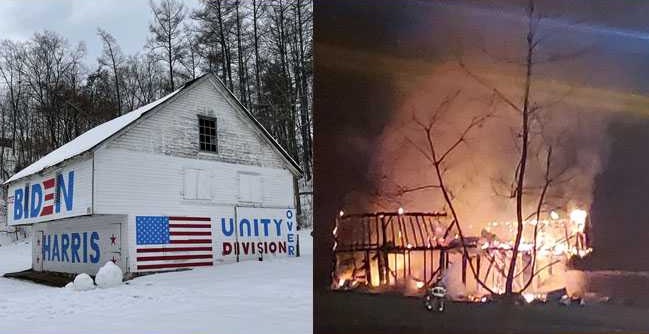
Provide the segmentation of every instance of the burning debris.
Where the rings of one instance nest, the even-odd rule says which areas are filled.
[[[372,291],[396,290],[411,294],[422,292],[444,276],[451,299],[478,302],[487,302],[491,293],[500,294],[504,292],[507,268],[511,260],[516,229],[516,222],[490,222],[485,225],[479,236],[465,236],[461,238],[445,212],[424,213],[418,212],[406,212],[400,207],[397,212],[384,212],[360,214],[346,214],[340,210],[333,232],[335,261],[332,272],[332,289],[366,289]],[[546,300],[546,293],[565,287],[565,274],[567,261],[574,256],[582,257],[592,251],[588,246],[587,227],[587,212],[579,208],[568,211],[551,211],[545,219],[532,219],[525,221],[522,239],[518,252],[514,285],[527,303]]]

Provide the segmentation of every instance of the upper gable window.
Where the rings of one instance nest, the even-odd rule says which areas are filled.
[[[201,151],[213,152],[217,152],[217,142],[216,123],[216,119],[202,116],[199,116],[199,145]]]

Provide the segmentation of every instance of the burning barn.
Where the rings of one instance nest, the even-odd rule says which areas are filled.
[[[153,271],[195,267],[272,256],[295,256],[297,251],[294,178],[301,173],[299,166],[213,74],[206,74],[165,97],[92,129],[15,174],[5,182],[8,192],[8,224],[13,225],[31,225],[33,234],[32,270],[94,274],[106,261],[113,261],[125,272]]]
[[[457,226],[445,212],[405,212],[400,208],[399,211],[358,214],[345,214],[342,210],[336,220],[333,250],[335,257],[332,273],[332,289],[366,289],[372,291],[399,290],[409,293],[416,293],[425,287],[431,286],[444,275],[448,276],[449,288],[452,298],[476,301],[490,293],[503,293],[508,266],[512,258],[514,239],[515,222],[488,222],[479,236],[462,236]],[[532,294],[543,294],[565,286],[564,278],[567,262],[572,256],[584,256],[590,252],[586,233],[587,213],[576,208],[566,216],[552,210],[547,219],[525,221],[522,241],[518,249],[514,287]]]

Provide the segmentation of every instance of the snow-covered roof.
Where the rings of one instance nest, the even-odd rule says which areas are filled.
[[[81,154],[93,148],[138,119],[147,112],[175,95],[187,85],[185,85],[177,90],[155,101],[95,127],[87,131],[71,141],[51,152],[27,167],[23,169],[4,182],[5,184],[39,172],[47,168],[58,164],[66,160]]]

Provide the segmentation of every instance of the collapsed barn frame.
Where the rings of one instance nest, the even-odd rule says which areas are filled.
[[[464,246],[457,235],[452,232],[453,225],[445,212],[403,212],[400,208],[399,212],[385,212],[354,214],[341,213],[335,220],[333,253],[335,257],[332,272],[332,288],[343,289],[366,287],[371,289],[398,288],[410,288],[413,283],[419,288],[429,286],[439,278],[442,271],[447,270],[454,262],[456,270],[449,274],[461,276],[452,278],[461,281],[467,289],[481,294],[485,293],[471,271],[470,265],[474,268],[478,277],[495,292],[502,292],[506,275],[505,268],[511,258],[512,248],[478,245],[480,238],[464,236]],[[537,259],[535,268],[531,265],[532,259],[530,250],[519,249],[516,268],[522,268],[515,275],[514,287],[522,288],[532,278],[531,290],[551,290],[561,283],[550,284],[565,267],[566,254],[552,253]],[[575,245],[578,252],[585,246],[578,236],[567,234],[561,242]]]
[[[449,236],[451,224],[445,225],[441,220],[447,216],[444,212],[425,213],[421,212],[380,212],[360,214],[339,215],[334,232],[334,253],[336,258],[334,266],[334,282],[348,281],[353,284],[362,284],[374,287],[393,285],[397,285],[409,277],[416,277],[417,281],[430,284],[435,280],[442,269],[448,268],[451,254],[461,254],[462,246],[459,242],[446,243],[441,241]],[[337,273],[349,263],[353,268],[350,277],[338,277]],[[421,257],[421,273],[413,273],[413,260],[414,256]],[[462,281],[466,282],[467,258],[462,256]],[[467,243],[467,247],[475,249],[477,243]],[[479,255],[473,258],[479,268]],[[361,255],[360,266],[357,256]]]

